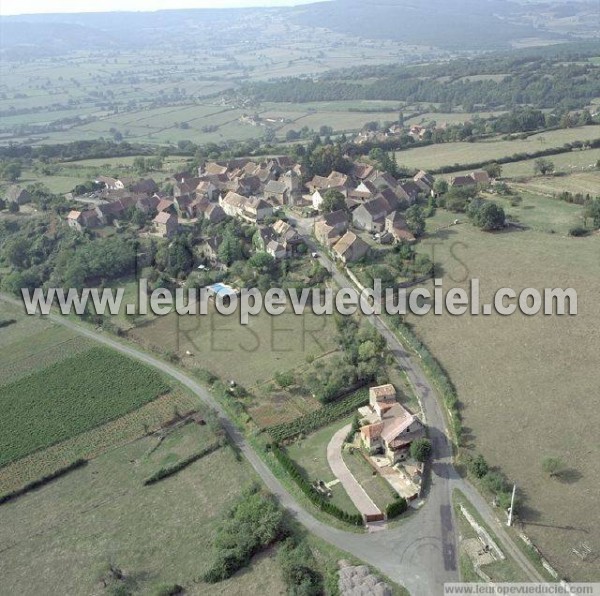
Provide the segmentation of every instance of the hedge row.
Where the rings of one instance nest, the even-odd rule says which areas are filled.
[[[361,514],[352,514],[345,511],[328,501],[327,498],[316,491],[305,477],[296,464],[288,455],[285,450],[277,446],[273,446],[272,451],[278,461],[313,504],[323,511],[343,521],[352,525],[359,526],[363,525],[363,519]]]
[[[430,174],[444,174],[467,170],[473,170],[482,168],[493,163],[504,164],[513,163],[571,152],[575,150],[581,149],[583,145],[588,146],[593,149],[600,147],[600,138],[584,142],[578,141],[567,143],[560,147],[549,148],[533,152],[521,152],[508,156],[471,163],[450,165],[431,170]]]
[[[398,319],[391,319],[393,326],[404,342],[419,355],[424,366],[429,375],[433,380],[441,394],[449,415],[451,427],[456,445],[460,446],[462,438],[462,423],[459,408],[459,400],[455,389],[450,379],[444,369],[429,351],[427,347],[414,333],[409,326],[403,323]]]
[[[177,473],[189,465],[202,458],[219,449],[222,445],[222,441],[216,441],[200,451],[172,465],[161,468],[156,472],[145,480],[143,484],[146,486],[153,484]]]
[[[32,490],[42,487],[50,482],[63,476],[74,470],[87,465],[87,460],[83,459],[79,459],[72,462],[72,463],[36,480],[29,483],[20,488],[4,494],[0,496],[0,505],[10,501]]]
[[[387,505],[386,510],[386,519],[392,519],[397,517],[404,513],[407,510],[408,506],[406,499],[402,497],[399,497],[392,502]]]
[[[346,397],[337,401],[326,405],[319,409],[288,423],[280,424],[267,429],[271,437],[277,442],[289,439],[303,433],[307,434],[331,423],[353,412],[358,408],[368,403],[368,389],[362,388]]]

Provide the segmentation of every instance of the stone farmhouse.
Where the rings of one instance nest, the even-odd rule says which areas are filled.
[[[425,436],[424,427],[420,420],[401,405],[396,398],[396,391],[392,384],[369,388],[369,405],[359,409],[359,413],[367,423],[360,428],[361,439],[366,448],[373,454],[384,454],[389,460],[392,465],[407,458],[410,446],[413,441]]]

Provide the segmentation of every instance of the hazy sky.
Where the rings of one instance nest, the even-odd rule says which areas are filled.
[[[222,8],[258,6],[286,6],[317,1],[315,0],[93,0],[89,2],[82,0],[0,0],[0,15],[7,15],[41,13],[57,13],[98,12],[124,10],[135,11],[149,11],[163,9],[190,8]]]

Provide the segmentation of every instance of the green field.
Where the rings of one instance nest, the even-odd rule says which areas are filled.
[[[396,152],[396,157],[399,164],[406,167],[424,169],[435,169],[440,167],[474,163],[502,158],[518,153],[527,152],[534,152],[550,148],[559,147],[569,142],[590,140],[600,138],[600,126],[585,126],[577,128],[549,131],[533,135],[524,140],[493,140],[470,143],[462,142],[439,144]]]
[[[583,151],[572,151],[551,156],[547,158],[555,165],[555,171],[557,172],[570,174],[587,173],[594,169],[597,162],[600,158],[600,149],[590,149]],[[535,159],[502,165],[502,177],[514,178],[523,176],[528,177],[534,175],[534,167]]]
[[[271,316],[263,310],[256,316],[250,317],[249,325],[241,325],[238,314],[227,316],[219,314],[211,303],[208,314],[203,316],[179,316],[174,314],[160,317],[146,324],[142,324],[128,333],[131,338],[143,345],[163,353],[167,351],[178,353],[186,366],[207,369],[225,379],[234,379],[249,389],[271,380],[275,372],[289,370],[305,363],[306,357],[310,355],[316,357],[336,349],[334,321],[329,317],[322,317],[306,312],[302,316],[287,312],[278,316]]]
[[[200,444],[211,442],[210,431],[192,424],[170,436],[149,456],[150,451],[157,446],[157,437],[148,437],[99,457],[85,467],[38,491],[0,508],[0,540],[9,547],[1,555],[3,589],[11,593],[93,593],[97,587],[98,575],[109,562],[117,565],[134,578],[139,591],[154,594],[159,584],[184,583],[194,594],[225,593],[229,590],[239,591],[244,585],[244,593],[259,594],[258,587],[278,593],[283,587],[276,561],[270,556],[258,559],[250,570],[215,588],[195,581],[212,563],[211,545],[217,521],[245,485],[254,478],[249,465],[237,461],[230,449],[222,448],[171,477],[150,487],[142,487],[143,480],[169,459],[190,455]]]
[[[600,277],[600,236],[579,239],[535,230],[487,234],[465,223],[436,231],[420,246],[443,267],[444,288],[467,287],[469,278],[480,279],[482,304],[499,288],[575,288],[578,294],[578,314],[574,316],[449,316],[409,317],[409,321],[447,371],[456,387],[462,403],[466,443],[482,453],[491,465],[499,466],[518,487],[525,501],[520,515],[526,532],[561,573],[582,581],[594,579],[592,566],[574,557],[570,550],[584,540],[595,550],[600,549],[600,526],[590,512],[593,508],[595,483],[600,473],[598,446],[592,439],[599,421],[595,399],[600,380],[597,356],[600,352],[598,284]],[[547,456],[559,456],[569,469],[563,481],[550,479],[543,473],[541,463]],[[549,200],[544,206],[544,226],[565,226],[563,204]],[[428,221],[429,230],[446,226],[457,216],[439,210],[435,217]]]
[[[0,466],[23,457],[35,451],[65,440],[125,414],[169,391],[170,387],[157,372],[105,348],[92,348],[86,352],[63,360],[0,388],[0,408],[3,412],[0,445]]]

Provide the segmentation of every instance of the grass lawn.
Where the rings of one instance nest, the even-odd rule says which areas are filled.
[[[389,483],[377,473],[374,473],[373,469],[365,459],[358,449],[354,449],[352,454],[347,450],[343,450],[343,459],[348,468],[375,504],[381,511],[385,511],[387,505],[393,501],[393,489]]]
[[[329,466],[326,454],[327,446],[336,431],[351,421],[353,417],[349,417],[344,420],[340,420],[313,433],[302,439],[299,439],[286,448],[290,456],[304,471],[309,481],[321,480],[327,483],[336,479]],[[342,485],[338,483],[332,487],[332,502],[339,507],[350,513],[358,512]]]
[[[0,467],[38,450],[70,438],[127,413],[169,391],[170,387],[158,372],[105,348],[95,347],[87,351],[60,361],[0,388],[0,409],[2,413],[0,440]]]
[[[578,292],[578,316],[454,316],[446,315],[407,318],[455,383],[461,403],[467,444],[483,454],[489,463],[500,468],[520,488],[524,501],[520,515],[527,533],[557,569],[574,580],[585,581],[595,578],[591,566],[573,556],[570,550],[584,540],[595,550],[600,550],[600,523],[589,513],[593,508],[596,479],[600,476],[600,451],[594,439],[599,419],[595,400],[600,384],[600,370],[597,364],[600,351],[598,284],[600,277],[600,235],[579,239],[532,230],[485,234],[468,223],[440,230],[456,216],[440,210],[427,224],[433,235],[419,246],[430,255],[435,248],[435,259],[443,268],[444,288],[461,287],[468,289],[469,278],[480,279],[482,303],[487,302],[497,289],[509,286],[519,292],[522,288],[571,287]],[[570,471],[563,481],[546,478],[540,463],[546,456],[560,456]]]
[[[506,558],[482,566],[481,569],[496,582],[525,582],[529,579],[516,562],[504,552],[502,546],[494,532],[483,521],[471,504],[460,491],[453,491],[453,502],[455,514],[458,523],[461,541],[464,539],[477,538],[478,535],[462,513],[460,507],[461,503],[475,519],[489,534],[503,552]],[[473,563],[461,546],[461,573],[463,581],[474,582],[482,581],[473,569]]]

